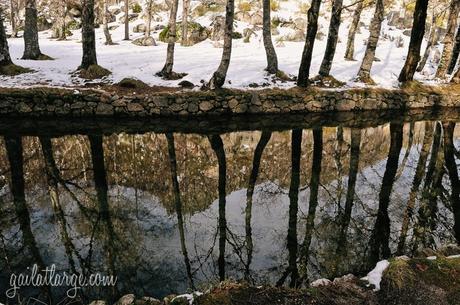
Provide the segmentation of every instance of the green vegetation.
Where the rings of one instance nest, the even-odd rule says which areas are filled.
[[[133,13],[141,13],[142,11],[142,7],[139,3],[135,2],[132,6],[132,9]]]
[[[87,69],[81,69],[78,74],[82,78],[91,80],[98,79],[102,78],[111,74],[112,73],[108,70],[98,65],[92,65]]]
[[[240,12],[250,12],[252,8],[252,6],[250,2],[246,1],[241,1],[238,3],[238,7],[237,7]]]
[[[11,64],[4,66],[0,66],[0,75],[13,76],[22,74],[27,73],[34,72],[32,69],[26,68],[13,64]]]

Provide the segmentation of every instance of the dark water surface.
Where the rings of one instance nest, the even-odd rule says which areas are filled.
[[[11,304],[32,296],[46,303],[57,303],[64,298],[67,287],[21,288],[14,300],[6,297],[12,274],[29,273],[34,263],[41,268],[55,264],[58,273],[115,275],[118,279],[116,287],[91,287],[78,290],[77,303],[87,304],[94,299],[114,300],[127,293],[158,297],[200,288],[227,278],[262,284],[297,286],[322,277],[331,278],[350,273],[365,274],[380,260],[395,255],[412,254],[421,248],[456,242],[460,235],[460,218],[454,219],[460,188],[458,178],[460,131],[456,123],[460,118],[456,113],[416,114],[408,118],[391,115],[361,114],[355,116],[270,117],[258,121],[248,118],[236,121],[125,122],[103,121],[94,122],[2,120],[0,126],[0,302]]]

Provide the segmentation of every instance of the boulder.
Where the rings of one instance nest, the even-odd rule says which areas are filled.
[[[147,29],[147,27],[144,23],[140,23],[133,27],[133,32],[136,33],[145,33]]]
[[[147,37],[142,37],[134,40],[132,43],[139,46],[155,46],[157,45],[155,39],[151,36]]]
[[[235,19],[243,22],[250,23],[251,23],[251,15],[248,13],[250,12],[240,11],[235,14]]]
[[[211,35],[210,33],[211,40],[216,41],[222,40],[224,39],[225,23],[225,17],[223,16],[216,16],[213,20],[211,24]]]
[[[135,298],[134,294],[128,294],[123,296],[113,305],[133,305],[135,302]]]
[[[263,23],[263,16],[261,11],[254,12],[251,16],[250,24],[255,25],[262,25]]]
[[[75,7],[74,7],[72,8],[68,11],[68,13],[69,15],[75,18],[80,18],[82,14],[80,10]]]

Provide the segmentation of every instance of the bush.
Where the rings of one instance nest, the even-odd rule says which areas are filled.
[[[275,12],[279,10],[280,6],[279,2],[275,0],[272,0],[270,4],[271,11],[275,11]]]
[[[299,12],[302,14],[307,14],[310,7],[311,6],[307,3],[301,2],[303,3],[299,3]]]
[[[252,4],[246,1],[240,1],[238,4],[238,10],[242,12],[247,12],[251,11],[252,6],[250,5]]]
[[[142,12],[142,8],[140,4],[136,2],[136,4],[135,2],[132,6],[132,9],[133,13],[140,13]]]
[[[243,38],[243,35],[239,32],[233,31],[232,34],[232,39],[239,39]]]
[[[222,4],[214,3],[201,3],[193,10],[194,14],[195,14],[199,17],[204,16],[206,13],[211,12],[220,12],[225,10],[225,8]]]

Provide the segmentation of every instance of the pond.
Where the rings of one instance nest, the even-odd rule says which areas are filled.
[[[32,273],[34,264],[40,269],[55,265],[56,273],[116,275],[116,285],[112,287],[82,287],[77,293],[76,303],[88,304],[95,299],[115,300],[127,293],[160,298],[169,294],[201,289],[225,279],[244,280],[256,285],[263,284],[294,286],[321,278],[332,278],[351,273],[364,275],[381,259],[396,255],[413,254],[422,248],[450,244],[460,237],[460,224],[454,220],[455,200],[460,188],[452,175],[457,169],[460,131],[455,122],[458,114],[419,114],[409,119],[390,114],[378,117],[374,114],[361,114],[350,117],[267,117],[260,121],[248,117],[237,121],[176,122],[168,121],[97,122],[45,121],[22,122],[2,120],[0,128],[0,302],[12,304],[31,297],[47,303],[57,303],[65,297],[69,287],[22,287],[13,299],[6,297],[12,275]]]

